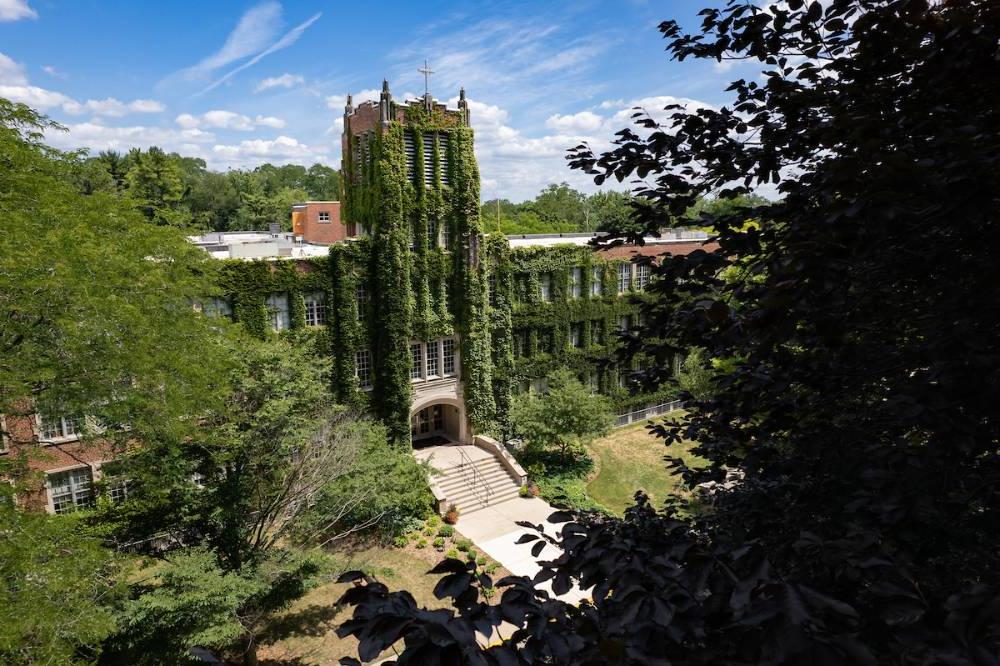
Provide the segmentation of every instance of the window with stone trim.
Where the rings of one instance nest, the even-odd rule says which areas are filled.
[[[411,359],[411,363],[410,376],[411,380],[418,380],[424,378],[423,357],[423,345],[420,343],[411,343],[410,347]]]
[[[94,498],[93,481],[93,474],[91,468],[87,466],[61,472],[47,474],[47,488],[54,513],[59,514],[70,513],[79,509],[92,507]]]
[[[603,338],[604,326],[604,322],[601,320],[591,320],[591,341],[592,345],[600,345],[604,344]]]
[[[427,220],[427,227],[428,247],[433,248],[438,246],[438,223],[434,220]]]
[[[320,291],[318,292],[311,292],[304,295],[305,307],[305,321],[307,326],[318,326],[327,324],[327,315],[326,296],[325,292]]]
[[[331,215],[329,211],[319,211],[318,216],[318,223],[331,223]]]
[[[583,342],[583,325],[580,323],[572,323],[569,328],[569,334],[568,339],[570,347],[578,348],[582,346]]]
[[[449,338],[442,341],[442,350],[443,372],[443,376],[450,376],[455,375],[457,366],[456,359],[455,340]]]
[[[40,437],[42,441],[49,441],[67,439],[79,437],[80,431],[82,424],[82,418],[78,417],[58,415],[39,415],[39,427]]]
[[[426,374],[427,378],[439,377],[441,373],[440,364],[440,350],[438,341],[433,341],[426,344]]]

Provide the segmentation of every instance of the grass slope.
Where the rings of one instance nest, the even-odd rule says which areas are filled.
[[[633,505],[633,497],[636,491],[643,490],[653,499],[654,505],[659,504],[670,493],[686,493],[678,476],[671,475],[663,459],[668,450],[661,439],[651,436],[644,426],[634,426],[615,431],[606,437],[593,441],[588,448],[597,465],[597,473],[587,484],[587,492],[590,497],[617,514],[622,514],[627,507]],[[679,448],[674,447],[671,452],[674,456],[679,453],[686,463],[692,464],[700,460],[689,452],[691,444],[685,443]]]

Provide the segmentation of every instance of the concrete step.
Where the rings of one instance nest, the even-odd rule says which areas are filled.
[[[511,486],[496,490],[488,494],[479,492],[469,491],[454,495],[448,499],[448,503],[453,503],[461,509],[462,506],[482,505],[484,502],[488,504],[494,503],[499,499],[503,499],[508,497],[517,496],[519,492],[519,487],[515,486]]]
[[[459,526],[461,521],[461,516],[470,514],[485,508],[492,507],[517,498],[519,497],[518,490],[511,492],[507,492],[491,497],[490,501],[486,504],[476,503],[468,504],[464,507],[457,504],[460,514]]]
[[[506,469],[501,468],[496,470],[491,470],[487,472],[477,472],[474,476],[470,473],[466,474],[457,474],[447,477],[436,477],[435,481],[439,488],[445,491],[455,490],[474,485],[504,485],[508,483],[516,483],[513,477],[508,473]]]

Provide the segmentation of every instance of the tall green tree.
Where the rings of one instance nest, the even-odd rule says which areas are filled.
[[[158,224],[185,227],[190,221],[189,214],[181,205],[185,190],[184,183],[184,173],[178,157],[166,153],[155,145],[144,152],[134,148],[130,153],[130,167],[126,177],[128,185],[128,195],[137,202],[147,219]]]

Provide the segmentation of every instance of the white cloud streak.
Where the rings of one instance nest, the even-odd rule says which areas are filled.
[[[226,110],[212,110],[198,116],[187,113],[181,114],[175,118],[175,122],[181,127],[186,129],[203,128],[224,129],[242,131],[251,131],[259,127],[267,127],[280,129],[285,127],[285,121],[276,117],[258,115],[254,118]]]
[[[294,44],[309,27],[321,17],[323,13],[317,13],[288,32],[280,39],[243,64],[231,70],[202,90],[199,94],[203,94],[215,88],[229,80],[238,73],[254,65],[267,56]]]

